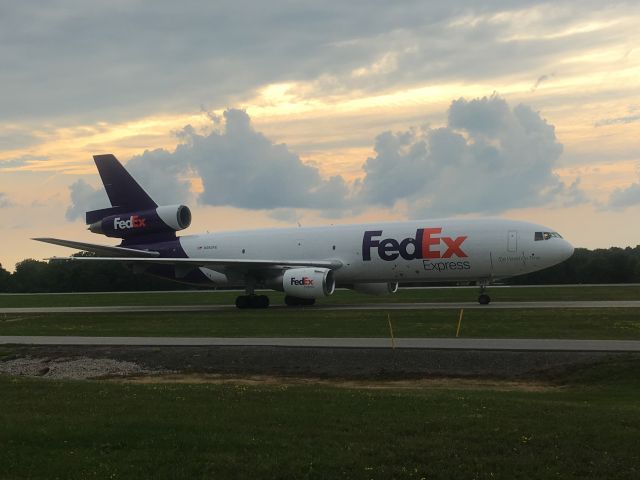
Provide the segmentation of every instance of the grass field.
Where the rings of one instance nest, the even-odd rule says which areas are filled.
[[[541,385],[502,388],[480,384],[456,387],[454,383],[416,389],[356,389],[317,385],[270,384],[249,386],[242,384],[137,384],[106,381],[54,381],[0,377],[0,478],[246,478],[317,479],[323,478],[402,479],[499,478],[628,479],[640,476],[640,386],[638,357],[629,358],[563,374]]]
[[[50,294],[0,295],[0,308],[19,307],[73,306],[128,305],[144,305],[233,304],[239,292],[221,291],[186,291],[154,293],[144,292],[97,294],[93,293],[73,294]],[[578,300],[640,300],[640,286],[621,286],[517,287],[490,287],[489,292],[493,301],[547,301]],[[318,304],[375,303],[414,302],[477,302],[478,292],[476,288],[451,288],[431,289],[401,289],[395,294],[381,297],[359,294],[353,291],[339,290],[329,297],[318,300]],[[283,304],[283,293],[268,291],[272,304]]]
[[[73,335],[96,336],[174,336],[195,337],[199,336],[264,337],[386,337],[390,336],[388,318],[392,320],[395,337],[455,337],[459,315],[459,310],[400,310],[396,311],[374,310],[347,311],[299,310],[295,309],[247,310],[226,309],[211,312],[88,314],[0,314],[0,335]],[[609,309],[533,309],[493,310],[473,309],[465,310],[460,332],[460,337],[498,338],[640,339],[640,309],[613,308]]]

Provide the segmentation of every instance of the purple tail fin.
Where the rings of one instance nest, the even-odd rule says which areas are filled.
[[[158,206],[127,171],[114,155],[110,154],[96,155],[93,157],[112,207],[110,208],[86,212],[86,223],[91,224],[109,215],[127,212],[137,210],[145,210],[154,209]]]

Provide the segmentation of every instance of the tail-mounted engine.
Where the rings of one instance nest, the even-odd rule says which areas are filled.
[[[169,233],[185,229],[191,224],[191,213],[189,207],[182,205],[173,205],[171,206],[160,206],[154,209],[134,212],[119,212],[120,208],[115,207],[88,212],[86,217],[90,232],[103,234],[110,237],[127,238],[154,233]]]

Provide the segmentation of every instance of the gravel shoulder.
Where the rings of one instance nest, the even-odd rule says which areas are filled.
[[[614,358],[640,358],[640,354],[591,352],[527,352],[507,351],[389,350],[358,348],[227,347],[45,346],[4,346],[0,351],[0,374],[62,379],[89,379],[111,377],[142,377],[146,376],[200,374],[242,377],[255,376],[354,380],[395,380],[450,377],[463,378],[490,378],[506,380],[533,380],[551,377],[568,369],[597,363]]]

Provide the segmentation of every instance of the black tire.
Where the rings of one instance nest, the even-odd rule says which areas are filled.
[[[261,295],[261,308],[268,308],[270,304],[270,302],[269,297],[265,295]]]
[[[238,309],[244,309],[249,308],[249,296],[244,295],[242,296],[238,296],[236,299],[235,304]]]
[[[269,298],[265,295],[253,295],[248,298],[250,299],[249,300],[250,308],[260,309],[269,307]]]
[[[488,294],[481,294],[478,299],[479,304],[483,305],[487,305],[489,304],[491,300]]]
[[[298,306],[300,305],[300,301],[301,299],[292,296],[286,295],[284,299],[285,304],[288,306]]]
[[[311,298],[312,299],[302,298],[287,295],[284,300],[286,305],[289,306],[311,306],[315,304],[315,299]]]

